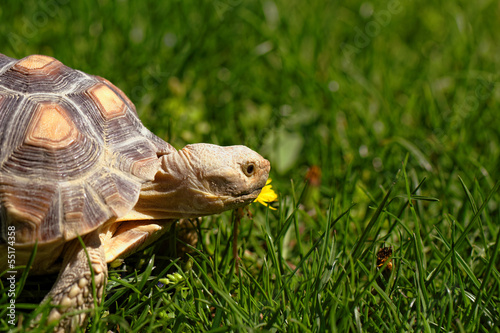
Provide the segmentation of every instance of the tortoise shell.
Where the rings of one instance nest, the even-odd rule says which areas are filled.
[[[139,120],[134,106],[125,94],[107,80],[72,69],[52,57],[35,55],[18,60],[0,54],[0,222],[1,242],[5,242],[8,226],[15,226],[17,245],[41,244],[56,241],[66,241],[90,232],[112,218],[121,216],[131,210],[137,201],[142,183],[153,179],[159,167],[158,156],[170,152],[173,148],[146,129]]]

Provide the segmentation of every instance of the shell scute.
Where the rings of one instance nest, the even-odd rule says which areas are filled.
[[[14,67],[15,70],[22,72],[29,73],[36,70],[41,71],[47,66],[53,62],[57,62],[60,64],[57,60],[51,57],[43,55],[31,55],[20,60]]]
[[[107,120],[124,115],[126,111],[126,105],[123,101],[114,91],[104,84],[98,84],[92,87],[88,92],[93,96],[94,100],[98,103],[100,111],[103,117]]]
[[[2,223],[6,225],[14,225],[16,234],[16,244],[30,243],[34,236],[41,243],[61,236],[58,216],[59,212],[58,205],[57,188],[57,184],[31,184],[25,179],[7,179],[4,177],[0,177],[0,198]]]
[[[99,187],[96,188],[87,182],[81,183],[74,184],[65,184],[61,186],[60,193],[61,199],[64,204],[64,218],[63,233],[62,237],[66,240],[70,240],[78,235],[82,235],[89,231],[94,229],[113,215],[109,207],[107,207],[102,199],[99,195]]]
[[[20,103],[0,109],[0,113],[6,112],[11,114],[7,122],[0,122],[0,126],[3,130],[1,143],[2,151],[0,162],[0,172],[15,175],[19,177],[29,177],[51,181],[58,181],[76,179],[88,172],[97,164],[103,151],[103,147],[94,134],[90,126],[80,117],[78,109],[62,97],[37,95],[29,98],[23,97]]]
[[[25,140],[25,143],[49,149],[56,149],[68,146],[74,142],[77,138],[78,131],[67,111],[61,105],[52,103],[40,103],[31,120]]]
[[[136,202],[138,198],[140,190],[133,182],[123,175],[116,173],[109,172],[99,175],[94,175],[87,183],[94,188],[99,187],[100,191],[99,190],[100,199],[104,204],[112,210],[115,216],[121,216],[127,213],[130,209],[129,202]]]
[[[136,115],[137,113],[135,106],[129,98],[118,88],[108,80],[104,78],[97,76],[94,77],[101,82],[106,85],[118,95],[127,105]]]
[[[78,84],[81,84],[83,80],[91,78],[82,72],[69,68],[56,59],[45,56],[29,56],[11,64],[11,66],[7,65],[6,69],[2,75],[2,84],[4,88],[26,95],[34,93],[52,93],[63,94],[74,90]]]

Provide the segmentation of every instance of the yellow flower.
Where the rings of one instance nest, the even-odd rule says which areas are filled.
[[[272,184],[271,186],[270,184],[272,180],[270,178],[266,181],[266,185],[262,188],[261,192],[257,198],[256,197],[255,201],[260,203],[265,206],[269,206],[268,207],[273,210],[277,210],[269,205],[270,202],[276,201],[278,196],[277,195],[272,188]]]

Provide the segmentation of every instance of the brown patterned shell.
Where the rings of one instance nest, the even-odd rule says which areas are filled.
[[[153,179],[159,166],[157,155],[168,153],[173,148],[146,129],[139,120],[134,106],[122,92],[107,80],[72,69],[51,57],[35,55],[18,60],[0,54],[0,243],[5,242],[9,226],[15,226],[17,245],[32,245],[37,239],[39,244],[60,240],[69,240],[92,231],[109,219],[123,215],[136,205],[142,182]]]

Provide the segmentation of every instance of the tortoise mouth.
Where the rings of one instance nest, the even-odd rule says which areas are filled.
[[[250,191],[241,192],[239,195],[239,197],[255,197],[252,199],[256,199],[260,193],[262,191],[263,187],[259,187],[257,188],[248,190]]]
[[[234,196],[229,196],[225,197],[224,211],[225,210],[234,209],[245,206],[254,202],[262,190],[263,186],[246,192],[239,193],[238,195]]]
[[[199,195],[203,198],[202,202],[198,201],[193,207],[201,208],[197,216],[202,216],[212,214],[216,214],[221,212],[227,210],[238,208],[249,204],[255,200],[261,192],[263,187],[257,187],[259,188],[250,189],[246,191],[242,192],[235,193],[231,193],[224,195],[218,194],[214,194],[208,191],[198,189],[193,192]],[[212,211],[208,207],[212,205],[216,211]]]

